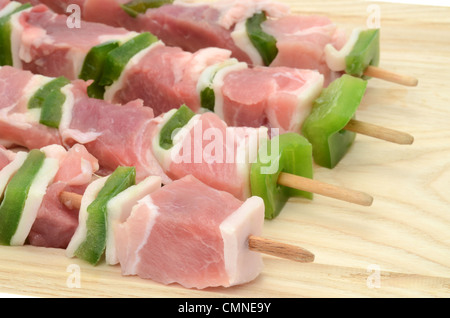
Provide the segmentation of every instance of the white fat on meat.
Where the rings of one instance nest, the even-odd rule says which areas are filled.
[[[197,86],[197,90],[198,94],[207,87],[209,87],[213,89],[215,97],[214,112],[218,117],[222,119],[224,118],[223,113],[224,102],[223,101],[222,88],[224,84],[224,80],[225,76],[232,72],[238,71],[243,69],[247,69],[248,65],[244,62],[240,62],[233,58],[232,58],[223,62],[212,65],[206,68],[202,73],[199,78]]]
[[[98,41],[99,43],[103,43],[115,41],[118,41],[121,45],[126,42],[130,40],[136,36],[140,34],[139,33],[131,31],[130,32],[123,34],[104,34],[98,35]]]
[[[11,245],[15,246],[24,244],[27,237],[36,218],[40,206],[47,189],[47,188],[51,183],[59,168],[59,160],[52,158],[45,158],[42,166],[35,177],[30,187],[17,229],[10,242]]]
[[[263,60],[259,52],[252,43],[248,35],[246,24],[246,20],[238,22],[233,30],[230,35],[234,42],[236,46],[248,55],[253,65],[264,65]]]
[[[159,215],[158,207],[154,205],[149,194],[137,202],[137,204],[131,210],[130,215],[126,222],[124,222],[118,225],[114,233],[116,243],[117,241],[116,251],[117,259],[120,264],[122,273],[124,275],[136,275],[138,271],[137,267],[141,259],[139,254],[146,243],[154,225],[156,222]]]
[[[222,92],[222,88],[224,84],[224,78],[230,73],[248,68],[248,64],[244,63],[245,62],[241,62],[227,67],[221,68],[216,74],[213,81],[212,85],[215,95],[215,103],[214,112],[222,119],[224,119],[224,104]]]
[[[45,155],[48,158],[52,158],[57,160],[60,162],[62,162],[64,158],[65,158],[67,154],[67,151],[63,146],[59,145],[48,145],[50,146],[46,146],[40,149]]]
[[[24,12],[31,11],[32,7],[24,10],[17,12],[11,15],[9,23],[11,27],[11,52],[13,60],[13,67],[20,68],[22,67],[21,55],[23,55],[22,48],[22,35],[24,28],[19,21],[20,15]]]
[[[227,127],[227,134],[232,135],[236,145],[236,149],[235,160],[237,167],[238,174],[244,182],[242,198],[247,198],[251,197],[251,186],[250,181],[251,165],[257,161],[258,152],[262,143],[266,141],[269,135],[267,127],[252,128],[250,127]]]
[[[248,239],[250,235],[256,236],[261,235],[264,221],[264,205],[263,200],[259,197],[253,196],[244,202],[242,206],[221,223],[220,228],[224,244],[224,251],[225,267],[228,274],[230,286],[246,283],[256,278],[263,267],[263,262],[260,253],[249,250],[248,245]]]
[[[107,205],[107,234],[105,256],[107,264],[114,265],[119,263],[118,257],[116,251],[116,244],[114,230],[118,224],[120,224],[126,221],[137,202],[141,200],[147,195],[161,188],[161,177],[155,176],[151,176],[136,184],[126,189],[111,199]]]
[[[82,144],[86,144],[95,140],[101,135],[101,132],[94,131],[82,132],[79,130],[70,128],[72,120],[73,114],[73,108],[75,104],[75,98],[73,90],[73,84],[70,84],[63,87],[61,91],[65,96],[65,100],[62,106],[62,115],[61,120],[59,126],[59,131],[63,142],[67,147],[67,140],[74,140]]]
[[[0,10],[0,18],[5,16],[11,13],[19,7],[21,6],[21,3],[14,1],[10,1],[7,5]]]
[[[261,254],[248,249],[248,239],[250,235],[261,235],[264,221],[264,203],[260,197],[251,197],[245,201],[241,201],[224,192],[212,189],[191,176],[187,176],[145,197],[136,204],[127,220],[116,227],[117,252],[123,275],[134,275],[165,284],[177,283],[187,288],[195,288],[200,289],[219,286],[228,287],[249,282],[256,278],[264,267]]]
[[[232,52],[228,50],[220,48],[211,47],[207,48],[201,49],[194,53],[192,55],[191,67],[189,69],[190,77],[198,79],[207,67],[209,67],[213,62],[215,66],[215,64],[226,63],[231,59]],[[219,63],[216,61],[220,61]]]
[[[269,17],[276,18],[286,15],[290,13],[290,8],[285,4],[269,0],[249,0],[245,1],[236,0],[232,1],[220,1],[212,3],[211,7],[218,9],[221,13],[217,23],[226,29],[230,29],[234,25],[239,22],[244,21],[251,17],[256,13],[264,11]]]
[[[235,65],[238,63],[237,59],[231,58],[222,62],[214,64],[204,68],[199,77],[197,84],[197,94],[199,94],[200,95],[203,90],[211,86],[216,75],[218,71],[222,69],[230,66]]]
[[[344,46],[339,50],[338,50],[330,43],[326,45],[324,50],[326,62],[329,68],[333,71],[345,71],[346,67],[346,63],[345,58],[349,55],[357,41],[362,30],[362,28],[357,28],[353,30]]]

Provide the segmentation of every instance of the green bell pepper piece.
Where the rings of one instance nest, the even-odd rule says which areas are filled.
[[[215,94],[214,89],[211,88],[211,87],[207,87],[201,91],[200,95],[201,107],[210,111],[214,112],[215,104]]]
[[[302,129],[303,135],[311,142],[313,151],[313,156],[316,163],[321,166],[329,168],[334,168],[347,152],[353,143],[356,135],[357,134],[343,129],[347,124],[355,115],[355,113],[365,93],[367,82],[359,78],[345,74],[330,84],[315,101],[311,113],[304,122]]]
[[[98,83],[102,76],[106,57],[109,52],[119,47],[120,43],[117,41],[113,41],[100,44],[90,49],[84,60],[83,66],[78,78],[85,80],[86,81],[91,80],[95,81],[87,88],[88,95],[93,98],[103,98],[105,92],[105,88]]]
[[[66,96],[61,92],[61,88],[71,83],[67,78],[63,77],[59,77],[46,84],[40,88],[35,93],[30,99],[28,103],[28,109],[41,108],[40,123],[49,127],[58,128],[62,115],[62,106],[66,100]]]
[[[354,76],[361,77],[367,79],[368,77],[363,76],[364,71],[369,65],[378,66],[380,57],[380,40],[379,29],[369,29],[361,32],[352,50],[346,58],[346,73]]]
[[[159,143],[161,148],[167,150],[173,147],[173,142],[172,135],[175,129],[181,128],[185,126],[195,114],[192,110],[185,105],[182,105],[172,116],[164,125],[161,130],[159,136]]]
[[[3,200],[0,206],[0,244],[5,245],[10,245],[12,237],[13,237],[19,225],[24,207],[32,184],[35,178],[42,166],[46,157],[44,153],[39,150],[31,150],[27,156],[25,161],[9,182],[5,190]]]
[[[103,72],[98,84],[101,86],[109,86],[113,84],[120,76],[130,59],[138,53],[157,41],[158,41],[157,37],[148,32],[144,32],[134,37],[115,49],[111,50],[107,55],[104,64]]]
[[[278,54],[277,42],[275,38],[271,35],[264,32],[261,26],[262,23],[267,20],[266,14],[263,12],[255,14],[250,18],[246,21],[246,26],[247,34],[250,40],[253,45],[257,50],[262,58],[265,66],[269,66]]]
[[[94,265],[98,263],[106,247],[107,229],[107,204],[111,199],[129,187],[135,184],[136,172],[134,167],[118,167],[108,178],[105,184],[102,188],[93,202],[88,206],[87,210],[88,216],[86,222],[87,233],[84,241],[79,245],[74,254],[78,257]]]
[[[146,9],[154,8],[158,8],[166,4],[172,4],[174,0],[134,0],[122,5],[121,6],[122,9],[133,18],[137,17],[139,13],[144,13],[148,10]]]
[[[290,197],[302,197],[312,199],[313,195],[312,193],[283,186],[278,184],[279,175],[283,172],[305,177],[312,178],[313,174],[312,145],[302,136],[295,133],[287,133],[274,137],[263,146],[258,153],[257,161],[251,165],[250,181],[252,195],[261,197],[265,205],[265,219],[272,219],[279,215],[280,212]]]
[[[67,78],[63,77],[59,77],[54,79],[38,89],[30,99],[27,105],[29,109],[38,108],[42,108],[43,105],[48,98],[49,100],[49,96],[53,91],[57,91],[59,90],[63,87],[68,84],[70,84],[70,82]]]
[[[31,7],[31,4],[27,3],[22,5],[18,7],[10,13],[0,18],[0,66],[8,65],[13,67],[13,60],[11,48],[11,31],[10,19],[12,15],[16,13],[27,9]]]
[[[58,128],[62,117],[62,106],[66,100],[66,96],[59,90],[54,90],[49,94],[47,98],[42,105],[40,117],[40,123],[46,126],[53,128]]]

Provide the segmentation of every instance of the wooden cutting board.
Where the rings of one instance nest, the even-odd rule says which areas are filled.
[[[277,219],[265,223],[263,236],[303,247],[315,253],[315,263],[302,264],[264,255],[265,268],[259,277],[251,283],[231,288],[217,288],[200,291],[184,289],[176,285],[166,286],[138,278],[121,276],[119,267],[102,264],[93,267],[79,260],[66,258],[62,250],[29,247],[0,247],[0,293],[44,297],[280,297],[291,298],[314,297],[450,297],[450,95],[448,85],[450,77],[450,8],[360,1],[286,1],[296,13],[319,14],[327,15],[339,25],[351,28],[375,22],[374,18],[379,12],[381,27],[381,67],[417,77],[419,81],[418,87],[406,87],[373,79],[369,83],[368,92],[357,113],[358,119],[410,133],[415,137],[414,145],[402,146],[359,135],[348,156],[333,170],[316,167],[315,179],[369,193],[375,198],[372,207],[361,207],[317,195],[313,201],[291,200]],[[80,274],[80,281],[73,280],[75,272]]]

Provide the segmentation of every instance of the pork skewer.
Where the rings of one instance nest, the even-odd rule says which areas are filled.
[[[325,93],[322,89],[323,76],[313,71],[282,68],[250,68],[244,63],[239,63],[229,57],[229,51],[217,49],[209,49],[193,54],[167,47],[149,34],[140,34],[92,23],[88,24],[82,29],[75,29],[71,34],[78,35],[85,40],[80,43],[66,35],[66,17],[53,14],[44,6],[39,6],[32,9],[22,6],[20,11],[10,16],[11,27],[19,34],[12,50],[11,57],[13,64],[43,75],[55,76],[65,76],[70,79],[81,78],[95,80],[88,90],[95,97],[101,96],[114,103],[126,103],[136,99],[142,99],[146,105],[151,106],[157,115],[170,109],[185,104],[195,111],[205,107],[215,112],[230,125],[257,127],[264,125],[285,132],[291,131],[302,132],[308,127],[301,128],[305,118],[307,119],[315,100],[320,100]],[[344,90],[352,90],[353,99],[344,98],[340,101],[348,116],[344,125],[335,128],[334,134],[343,129],[346,123],[351,122],[355,112],[364,94],[366,87],[365,81],[342,76],[334,85],[339,87],[332,95],[350,95]],[[108,52],[103,63],[111,62],[104,68],[109,75],[104,74],[98,60],[105,49],[109,50],[111,45],[115,48]],[[38,29],[45,36],[39,41],[29,43],[26,39],[35,35]],[[19,52],[29,52],[25,59],[19,59]],[[181,71],[183,80],[174,82],[170,79],[174,77],[180,78]],[[341,159],[337,158],[332,165],[324,163],[330,168]],[[330,99],[328,108],[334,113]],[[17,2],[10,2],[9,6],[17,6]],[[168,61],[179,67],[168,66]],[[317,164],[324,165],[322,161],[316,159]],[[166,75],[170,82],[164,84]],[[130,60],[122,61],[126,56]],[[242,85],[247,85],[243,91]],[[405,133],[395,132],[401,135]]]
[[[146,225],[141,218],[143,212],[151,212],[151,226],[143,236],[144,240],[151,237],[152,243],[156,238],[163,243],[169,262],[179,258],[171,253],[170,238],[174,240],[176,245],[188,242],[187,250],[196,254],[190,256],[201,262],[220,256],[223,260],[218,259],[214,264],[192,269],[176,269],[182,277],[192,270],[200,274],[197,278],[185,277],[179,283],[192,281],[194,285],[186,287],[202,288],[221,285],[226,287],[247,282],[255,278],[262,268],[261,252],[299,262],[312,262],[315,255],[302,248],[259,237],[264,220],[264,206],[261,198],[252,197],[243,202],[225,192],[214,190],[190,175],[161,189],[161,178],[152,176],[136,184],[134,167],[119,167],[110,175],[92,180],[92,175],[99,168],[95,158],[80,144],[67,151],[57,144],[27,152],[13,152],[0,147],[0,157],[2,168],[0,172],[0,189],[3,199],[0,205],[0,244],[19,246],[27,244],[38,246],[65,248],[67,256],[76,256],[94,265],[105,255],[107,264],[114,265],[120,263],[126,273],[130,274],[131,253],[151,252],[151,247],[141,245],[135,250],[131,243],[139,232],[139,225]],[[77,218],[74,230],[65,225],[61,214],[66,208],[79,211],[70,218]],[[158,232],[161,222],[163,226],[178,225],[162,236]],[[155,267],[145,262],[136,274],[141,270],[154,271]],[[209,251],[202,261],[198,257],[207,246]],[[181,207],[177,215],[168,215],[177,207]],[[188,255],[182,255],[183,262],[190,262]],[[76,193],[72,192],[75,185],[81,186]],[[189,234],[177,242],[185,231]],[[158,271],[168,271],[165,266]],[[201,212],[200,207],[207,211]],[[206,219],[208,224],[202,224]],[[202,242],[207,245],[202,248]],[[189,196],[183,195],[187,191]],[[50,214],[45,211],[51,209]]]
[[[286,259],[303,263],[314,262],[314,254],[303,248],[293,245],[254,235],[250,235],[248,238],[248,247],[250,250]],[[71,208],[80,209],[82,198],[81,194],[70,192],[61,192],[60,198],[62,203],[66,203]]]
[[[356,29],[348,36],[325,16],[305,16],[292,14],[289,7],[276,1],[221,1],[195,2],[166,0],[157,2],[144,0],[125,1],[121,0],[84,0],[76,2],[81,10],[81,17],[87,21],[98,22],[139,32],[151,32],[169,45],[181,47],[185,50],[194,52],[207,47],[218,47],[230,50],[237,59],[252,65],[278,66],[317,69],[325,76],[327,84],[343,72],[358,76],[373,77],[406,86],[417,86],[418,82],[414,77],[395,73],[378,67],[379,59],[379,30],[368,30]],[[69,14],[73,12],[68,6],[72,2],[65,0],[54,1],[32,0],[33,4],[44,3],[60,14]],[[108,8],[106,13],[101,15],[97,14],[98,10]],[[374,32],[369,35],[363,32]]]
[[[94,265],[98,264],[105,251],[108,264],[120,264],[123,275],[136,275],[167,284],[175,282],[189,288],[203,288],[215,286],[231,286],[248,282],[258,275],[262,267],[261,252],[300,262],[311,262],[315,259],[313,254],[301,248],[268,240],[260,237],[264,220],[264,205],[261,198],[253,196],[242,202],[229,194],[209,187],[192,176],[187,176],[161,188],[158,178],[149,177],[143,183],[149,182],[148,190],[140,191],[141,183],[135,184],[132,179],[133,167],[119,167],[109,176],[96,180],[88,186],[80,202],[79,226],[66,250],[67,257],[78,257]],[[78,201],[77,195],[65,193],[71,200]]]
[[[0,239],[1,245],[18,245],[29,244],[35,246],[58,248],[66,248],[78,224],[77,213],[72,210],[64,207],[59,200],[59,193],[63,191],[69,191],[82,194],[92,179],[92,174],[99,169],[98,161],[81,145],[77,145],[67,150],[59,145],[50,145],[40,149],[13,151],[0,146],[0,191],[2,198],[0,206]]]
[[[3,112],[0,118],[0,135],[3,142],[34,149],[57,143],[66,147],[81,144],[98,159],[100,165],[104,171],[111,171],[120,166],[135,166],[139,181],[150,175],[160,176],[165,184],[191,174],[210,186],[230,193],[242,200],[255,193],[268,199],[276,194],[280,199],[266,203],[268,219],[275,217],[290,196],[312,197],[307,185],[291,185],[303,191],[293,191],[276,186],[278,175],[286,172],[313,179],[313,172],[311,144],[303,137],[293,133],[281,135],[268,140],[267,128],[229,127],[213,113],[195,114],[185,106],[155,118],[150,108],[137,101],[124,105],[114,105],[102,100],[88,97],[86,93],[86,83],[79,81],[62,83],[63,87],[46,93],[42,87],[59,81],[6,66],[0,69],[0,78],[8,78],[0,89],[6,96],[1,105]],[[372,203],[373,197],[358,191],[340,190],[336,187],[328,186],[335,189],[332,193],[345,193],[340,199],[367,206]],[[36,96],[44,97],[40,108],[28,108],[36,100]],[[213,133],[224,138],[212,142],[207,133]],[[184,150],[193,156],[176,159]],[[262,146],[270,146],[273,151],[266,151]],[[59,115],[59,121],[53,118],[54,112]],[[222,156],[213,159],[215,151]],[[200,155],[200,160],[195,162],[196,153]],[[49,122],[53,124],[49,127],[41,122]],[[63,104],[54,104],[55,100],[60,100]],[[355,198],[347,196],[350,191]],[[46,108],[53,110],[47,114]],[[271,189],[266,188],[268,184],[272,185]],[[174,134],[178,127],[179,132]]]

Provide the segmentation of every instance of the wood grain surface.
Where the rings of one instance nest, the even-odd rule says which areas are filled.
[[[365,207],[316,195],[313,201],[299,199],[290,201],[277,219],[266,222],[263,233],[265,237],[304,247],[315,254],[315,263],[303,264],[264,255],[265,267],[258,279],[245,285],[228,288],[215,288],[200,291],[185,289],[177,285],[166,286],[138,278],[121,276],[119,267],[102,264],[93,267],[79,260],[66,258],[62,250],[27,247],[0,247],[0,293],[44,297],[245,297],[278,297],[291,298],[316,297],[450,297],[450,92],[450,8],[362,1],[285,1],[298,13],[327,15],[340,26],[351,28],[367,24],[372,10],[379,10],[381,27],[381,67],[397,72],[415,76],[419,79],[419,86],[410,88],[374,79],[370,80],[367,93],[357,113],[357,119],[410,133],[415,137],[413,145],[398,145],[359,135],[350,152],[334,170],[316,167],[315,178],[322,181],[366,192],[374,197],[373,206]],[[80,270],[79,288],[73,287],[70,280],[73,268]]]

